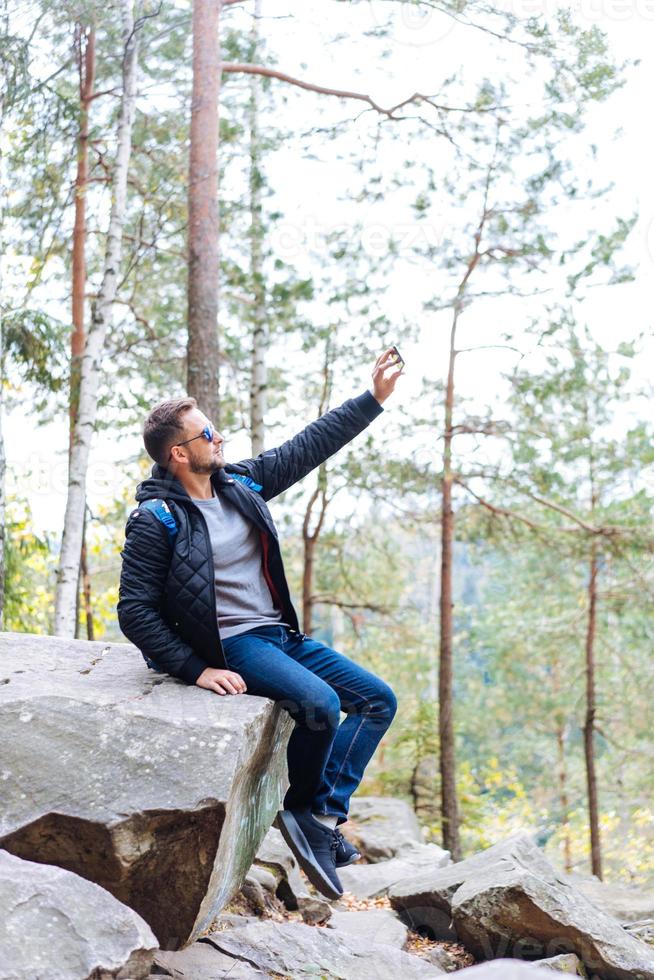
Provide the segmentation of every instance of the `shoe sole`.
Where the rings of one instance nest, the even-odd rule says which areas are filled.
[[[341,897],[343,892],[337,890],[316,861],[309,844],[301,828],[290,811],[279,811],[272,825],[282,832],[284,839],[311,883],[324,895],[329,898],[335,900]]]

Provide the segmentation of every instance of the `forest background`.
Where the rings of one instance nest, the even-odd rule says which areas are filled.
[[[646,104],[652,78],[654,3],[549,4],[387,0],[306,2],[226,1],[216,27],[211,4],[2,0],[1,10],[2,376],[0,459],[3,629],[120,640],[115,610],[124,527],[136,484],[150,469],[138,433],[149,406],[198,384],[198,341],[207,338],[216,367],[203,394],[227,439],[226,457],[233,461],[279,443],[323,411],[368,387],[374,357],[396,342],[407,369],[383,415],[355,443],[273,504],[303,626],[386,678],[398,694],[400,710],[361,788],[411,799],[422,822],[459,857],[527,826],[559,866],[650,886],[654,882],[652,532],[652,265],[654,258],[651,124]],[[211,81],[192,58],[194,32],[221,42],[220,132],[195,144],[217,150],[220,226],[213,326],[194,319],[188,214],[194,205],[189,159],[192,86]],[[89,461],[71,456],[81,418]],[[101,346],[81,367],[90,336]],[[82,523],[74,524],[82,472]],[[72,580],[74,616],[65,613]]]

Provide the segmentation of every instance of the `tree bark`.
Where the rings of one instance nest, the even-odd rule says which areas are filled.
[[[69,458],[72,450],[74,430],[78,412],[81,363],[85,342],[85,321],[86,269],[85,253],[86,241],[86,200],[88,181],[89,110],[93,95],[95,72],[95,30],[94,25],[87,29],[78,24],[75,35],[75,44],[78,63],[80,110],[80,119],[77,143],[77,170],[75,184],[75,195],[72,258],[72,321],[69,408]],[[85,570],[86,556],[86,525],[85,521],[82,535],[80,579],[85,581],[85,605],[90,608],[90,581]],[[79,635],[79,592],[76,601],[76,620],[75,635]]]
[[[589,564],[588,599],[588,608],[585,649],[586,667],[586,711],[584,729],[584,745],[587,780],[589,822],[591,847],[591,870],[598,878],[602,879],[601,842],[599,825],[598,794],[594,752],[594,733],[596,713],[595,684],[595,641],[596,631],[597,585],[599,566],[597,543],[593,538]]]
[[[135,32],[132,0],[123,0],[121,5],[124,49],[121,105],[117,133],[117,151],[114,169],[113,192],[102,282],[93,308],[81,366],[78,415],[75,423],[69,465],[68,493],[58,573],[55,606],[55,635],[74,637],[77,586],[80,563],[86,498],[86,479],[92,436],[96,420],[101,359],[116,292],[122,252],[122,232],[126,209],[128,168],[131,151],[131,138],[135,106],[136,84],[137,36]]]
[[[188,210],[188,315],[187,390],[216,426],[220,425],[219,379],[218,287],[219,265],[218,184],[218,105],[220,80],[219,29],[219,3],[214,0],[193,0],[193,76],[190,139]]]
[[[266,298],[263,271],[263,242],[261,152],[259,128],[259,77],[253,73],[250,77],[250,97],[248,110],[250,159],[249,164],[249,202],[251,219],[250,234],[250,275],[253,298],[252,317],[252,355],[250,389],[250,423],[252,456],[256,456],[263,451],[265,436],[265,416],[267,404],[267,370],[266,357],[268,341],[266,325]],[[250,62],[255,61],[258,45],[258,28],[261,11],[261,0],[255,0],[250,49]]]

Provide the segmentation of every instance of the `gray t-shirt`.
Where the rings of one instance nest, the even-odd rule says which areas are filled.
[[[258,529],[239,512],[222,494],[207,500],[192,498],[195,505],[199,507],[206,521],[211,541],[215,575],[216,606],[221,640],[261,625],[280,625],[282,613],[275,606],[267,583],[263,573],[261,544]]]

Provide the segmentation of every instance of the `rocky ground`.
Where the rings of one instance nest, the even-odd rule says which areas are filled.
[[[557,972],[599,980],[654,980],[654,953],[642,941],[642,924],[654,906],[653,897],[634,891],[607,886],[591,877],[575,876],[574,884],[555,872],[528,835],[517,835],[462,862],[452,863],[448,853],[433,844],[426,844],[411,809],[403,801],[366,797],[352,801],[350,819],[343,830],[362,852],[362,860],[338,872],[346,891],[338,901],[328,901],[314,891],[276,830],[269,830],[242,889],[192,946],[179,952],[156,952],[151,980],[164,976],[179,980],[212,980],[219,977],[325,978],[329,980],[394,980],[398,977],[434,977],[456,972],[461,979],[532,980]]]
[[[640,890],[608,885],[591,876],[565,875],[550,864],[527,829],[457,863],[437,844],[426,842],[412,808],[400,799],[354,796],[343,832],[355,842],[363,859],[338,871],[345,893],[337,903],[328,901],[310,886],[273,822],[286,785],[286,748],[292,724],[280,705],[255,697],[224,702],[168,677],[154,677],[131,646],[0,632],[0,738],[4,748],[0,824],[0,980],[212,980],[256,977],[323,978],[329,980],[419,980],[455,973],[460,980],[546,980],[555,971],[598,980],[654,980],[654,895]]]

